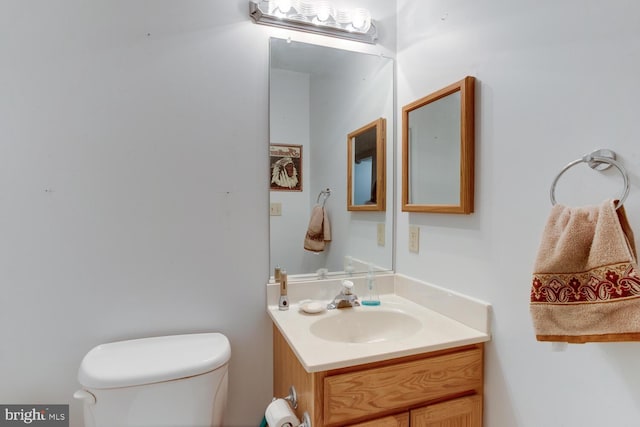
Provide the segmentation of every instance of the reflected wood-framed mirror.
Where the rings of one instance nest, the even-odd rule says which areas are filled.
[[[385,118],[380,118],[348,134],[347,139],[347,211],[384,211],[386,207],[386,157],[385,153],[386,135],[386,122]]]
[[[474,211],[474,128],[475,78],[468,76],[463,79],[402,107],[402,211],[418,212],[469,214]]]

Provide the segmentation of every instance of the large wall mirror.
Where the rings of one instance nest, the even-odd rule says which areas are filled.
[[[347,211],[384,211],[386,206],[386,166],[386,151],[385,147],[386,139],[386,119],[380,118],[350,133],[347,137]]]
[[[270,277],[277,265],[286,270],[291,280],[315,279],[319,276],[334,277],[351,274],[366,273],[371,264],[376,271],[388,271],[393,269],[393,209],[373,211],[348,211],[347,206],[347,174],[348,170],[345,140],[353,131],[382,118],[386,118],[386,126],[376,128],[384,145],[385,159],[375,159],[383,178],[386,191],[376,195],[384,200],[375,200],[383,206],[393,206],[393,144],[394,86],[393,81],[394,65],[392,59],[381,56],[280,39],[272,38],[270,44],[269,105],[270,145],[301,147],[298,174],[302,181],[296,191],[270,190]],[[319,251],[304,250],[306,232],[311,228],[311,216],[317,204],[324,205],[332,236]]]
[[[464,79],[405,106],[402,111],[402,211],[423,212],[469,214],[474,210],[474,101],[475,77],[465,77]]]

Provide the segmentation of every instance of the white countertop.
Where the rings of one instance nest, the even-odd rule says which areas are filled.
[[[269,299],[268,314],[289,344],[303,366],[309,373],[373,362],[488,341],[490,337],[489,331],[482,325],[488,325],[489,305],[480,301],[469,299],[463,300],[467,297],[401,276],[401,280],[391,279],[392,286],[381,286],[386,290],[394,289],[393,292],[380,294],[381,305],[328,310],[315,314],[308,314],[300,310],[299,300],[290,301],[290,310],[280,311],[272,295]],[[325,340],[314,335],[310,332],[311,325],[318,320],[331,316],[342,316],[348,310],[370,311],[381,310],[401,311],[421,321],[422,327],[416,332],[406,337],[386,341],[354,343]],[[487,318],[473,319],[472,326],[430,308],[420,300],[426,299],[426,294],[433,305],[444,298],[449,306],[457,306],[460,313],[477,313],[476,317],[486,316]],[[460,303],[452,304],[451,299],[463,298]],[[325,305],[328,301],[321,299],[317,299]]]

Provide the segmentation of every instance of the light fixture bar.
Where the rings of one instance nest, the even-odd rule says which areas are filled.
[[[274,7],[275,1],[258,0],[249,2],[251,18],[258,24],[290,29],[367,43],[374,44],[377,39],[377,32],[375,24],[371,19],[370,25],[366,25],[366,31],[356,29],[352,21],[347,23],[337,21],[334,16],[330,16],[325,21],[321,22],[316,18],[303,15],[297,12],[293,7],[287,11],[283,12]]]

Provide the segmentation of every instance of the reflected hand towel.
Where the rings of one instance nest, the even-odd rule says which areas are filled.
[[[327,212],[322,206],[316,205],[312,210],[311,217],[305,237],[304,242],[304,249],[315,252],[323,252],[327,244],[331,239],[330,225]]]

